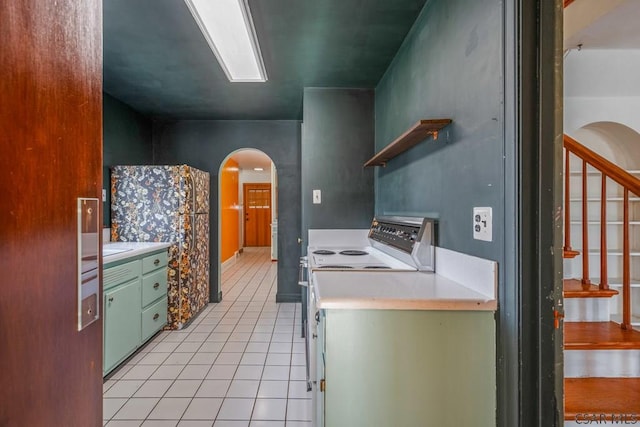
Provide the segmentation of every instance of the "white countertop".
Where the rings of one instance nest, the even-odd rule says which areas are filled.
[[[103,244],[103,263],[104,265],[131,257],[142,255],[160,250],[164,248],[167,248],[174,243],[169,242],[109,242]],[[116,253],[108,254],[112,251],[120,251]]]
[[[410,310],[460,310],[493,311],[497,310],[497,266],[496,262],[441,248],[436,248],[436,273],[427,272],[367,271],[315,271],[312,275],[316,307],[326,309],[387,309]]]
[[[316,304],[318,308],[329,309],[389,309],[412,310],[495,310],[497,305],[496,300],[437,274],[424,272],[355,272],[322,271],[312,273],[316,294]]]

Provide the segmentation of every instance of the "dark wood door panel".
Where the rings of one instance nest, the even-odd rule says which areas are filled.
[[[77,326],[76,206],[78,197],[101,197],[102,144],[102,2],[98,0],[59,0],[55,2],[34,0],[8,0],[0,2],[0,87],[0,177],[3,183],[0,214],[0,254],[3,278],[0,285],[0,363],[2,367],[0,394],[0,426],[102,426],[102,322],[96,322],[79,332]]]

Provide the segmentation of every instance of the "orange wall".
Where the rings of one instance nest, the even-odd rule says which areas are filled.
[[[239,250],[239,211],[237,208],[239,204],[239,174],[238,163],[230,158],[223,167],[220,178],[221,188],[221,261],[223,262],[234,256],[235,252]]]

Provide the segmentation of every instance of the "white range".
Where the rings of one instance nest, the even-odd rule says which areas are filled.
[[[307,365],[307,390],[313,390],[317,382],[315,375],[316,370],[315,351],[317,332],[317,322],[313,320],[316,313],[316,291],[313,281],[313,273],[319,271],[332,271],[349,275],[353,272],[387,273],[392,272],[433,272],[435,265],[435,221],[427,218],[403,217],[378,217],[373,219],[369,229],[309,229],[307,256],[300,259],[300,285],[306,288],[306,297],[303,301],[306,306],[306,319],[303,319],[303,332],[305,336]]]

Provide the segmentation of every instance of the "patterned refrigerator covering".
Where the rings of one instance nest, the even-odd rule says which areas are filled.
[[[168,329],[181,329],[206,306],[209,300],[209,173],[184,165],[176,166],[115,166],[111,168],[111,198],[112,241],[130,241],[175,242],[169,249],[168,286]]]

